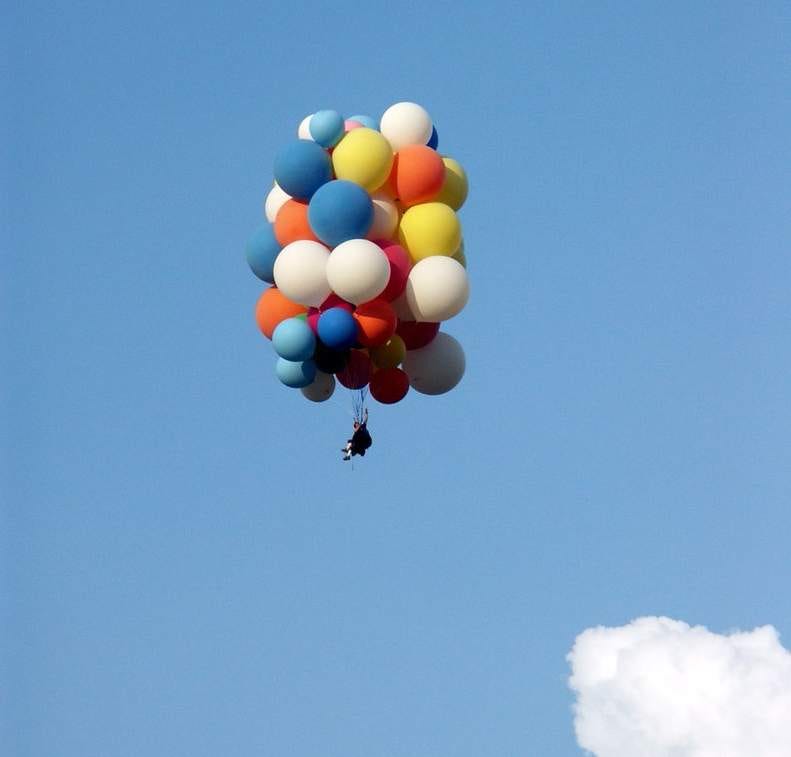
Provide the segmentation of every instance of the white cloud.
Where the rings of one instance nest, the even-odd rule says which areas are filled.
[[[570,686],[576,692],[575,725],[578,744],[598,757],[791,757],[791,653],[780,644],[776,630],[770,625],[749,632],[721,635],[668,618],[644,617],[618,628],[590,628],[578,636],[568,657],[572,670]]]

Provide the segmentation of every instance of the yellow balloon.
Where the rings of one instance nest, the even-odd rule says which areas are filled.
[[[465,247],[464,240],[462,239],[459,247],[455,253],[451,256],[456,260],[466,269],[467,267],[467,261],[465,253]]]
[[[395,333],[385,344],[375,347],[369,349],[370,357],[375,366],[379,369],[396,368],[403,360],[406,353],[406,349],[403,339]]]
[[[382,134],[372,129],[362,127],[351,130],[345,135],[334,149],[332,155],[332,163],[336,178],[351,181],[363,187],[369,192],[376,192],[388,179],[394,160],[391,145]]]
[[[459,210],[465,202],[468,191],[468,182],[466,174],[463,168],[455,159],[446,156],[442,158],[445,168],[445,177],[444,182],[439,194],[435,199],[448,205],[455,210]]]
[[[416,205],[407,209],[401,219],[399,226],[399,239],[401,244],[409,253],[413,263],[433,255],[452,256],[457,250],[461,242],[461,227],[454,211],[446,204],[439,202],[430,202]]]

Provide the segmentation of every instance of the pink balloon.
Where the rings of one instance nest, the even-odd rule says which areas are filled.
[[[374,240],[376,244],[383,250],[390,263],[390,277],[385,290],[377,297],[392,302],[404,292],[411,267],[411,261],[407,252],[397,243],[386,240]]]
[[[354,312],[354,305],[344,300],[333,292],[321,304],[319,310],[323,312],[333,307],[340,307],[351,313]]]
[[[307,314],[306,320],[308,324],[314,333],[314,334],[318,334],[318,320],[320,315],[320,311],[316,308],[310,307]]]
[[[356,128],[360,128],[364,126],[362,123],[350,119],[346,119],[344,125],[346,133]]]

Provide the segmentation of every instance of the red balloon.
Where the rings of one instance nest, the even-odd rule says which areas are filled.
[[[314,333],[314,334],[318,334],[318,320],[321,314],[317,308],[312,307],[308,309],[306,320],[308,324]]]
[[[358,326],[358,342],[367,347],[374,347],[384,344],[395,332],[397,321],[397,317],[390,303],[382,299],[377,299],[358,306],[353,314]]]
[[[399,321],[396,332],[403,340],[407,350],[415,350],[426,346],[435,338],[439,330],[440,324],[431,322],[423,322]]]
[[[368,353],[364,350],[353,349],[350,351],[348,363],[343,370],[336,374],[336,377],[343,386],[350,389],[361,389],[367,385],[370,381],[373,368]]]
[[[383,404],[393,404],[400,401],[407,393],[409,389],[409,379],[406,373],[402,370],[398,368],[389,368],[375,372],[370,381],[370,392],[372,397]]]
[[[378,298],[391,302],[401,295],[405,289],[411,265],[411,260],[408,253],[397,243],[386,240],[374,240],[376,244],[383,250],[390,263],[390,277],[387,285]]]
[[[334,307],[340,307],[346,310],[350,313],[354,311],[354,305],[344,300],[333,292],[321,303],[319,310],[322,312]]]

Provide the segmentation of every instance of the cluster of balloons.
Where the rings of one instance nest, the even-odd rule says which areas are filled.
[[[351,389],[368,389],[373,398],[388,405],[402,400],[410,388],[431,396],[448,392],[460,382],[465,369],[465,355],[459,341],[439,330],[440,324],[458,314],[468,301],[469,289],[461,227],[456,213],[465,201],[468,188],[466,174],[458,162],[437,152],[438,136],[428,112],[416,103],[400,102],[386,109],[379,122],[363,114],[345,118],[334,110],[321,110],[304,118],[297,131],[298,138],[279,151],[274,163],[274,184],[265,201],[266,220],[247,244],[247,260],[256,277],[272,285],[263,292],[256,306],[256,321],[278,354],[276,373],[283,385],[300,389],[306,398],[320,403],[332,395],[337,381]]]

